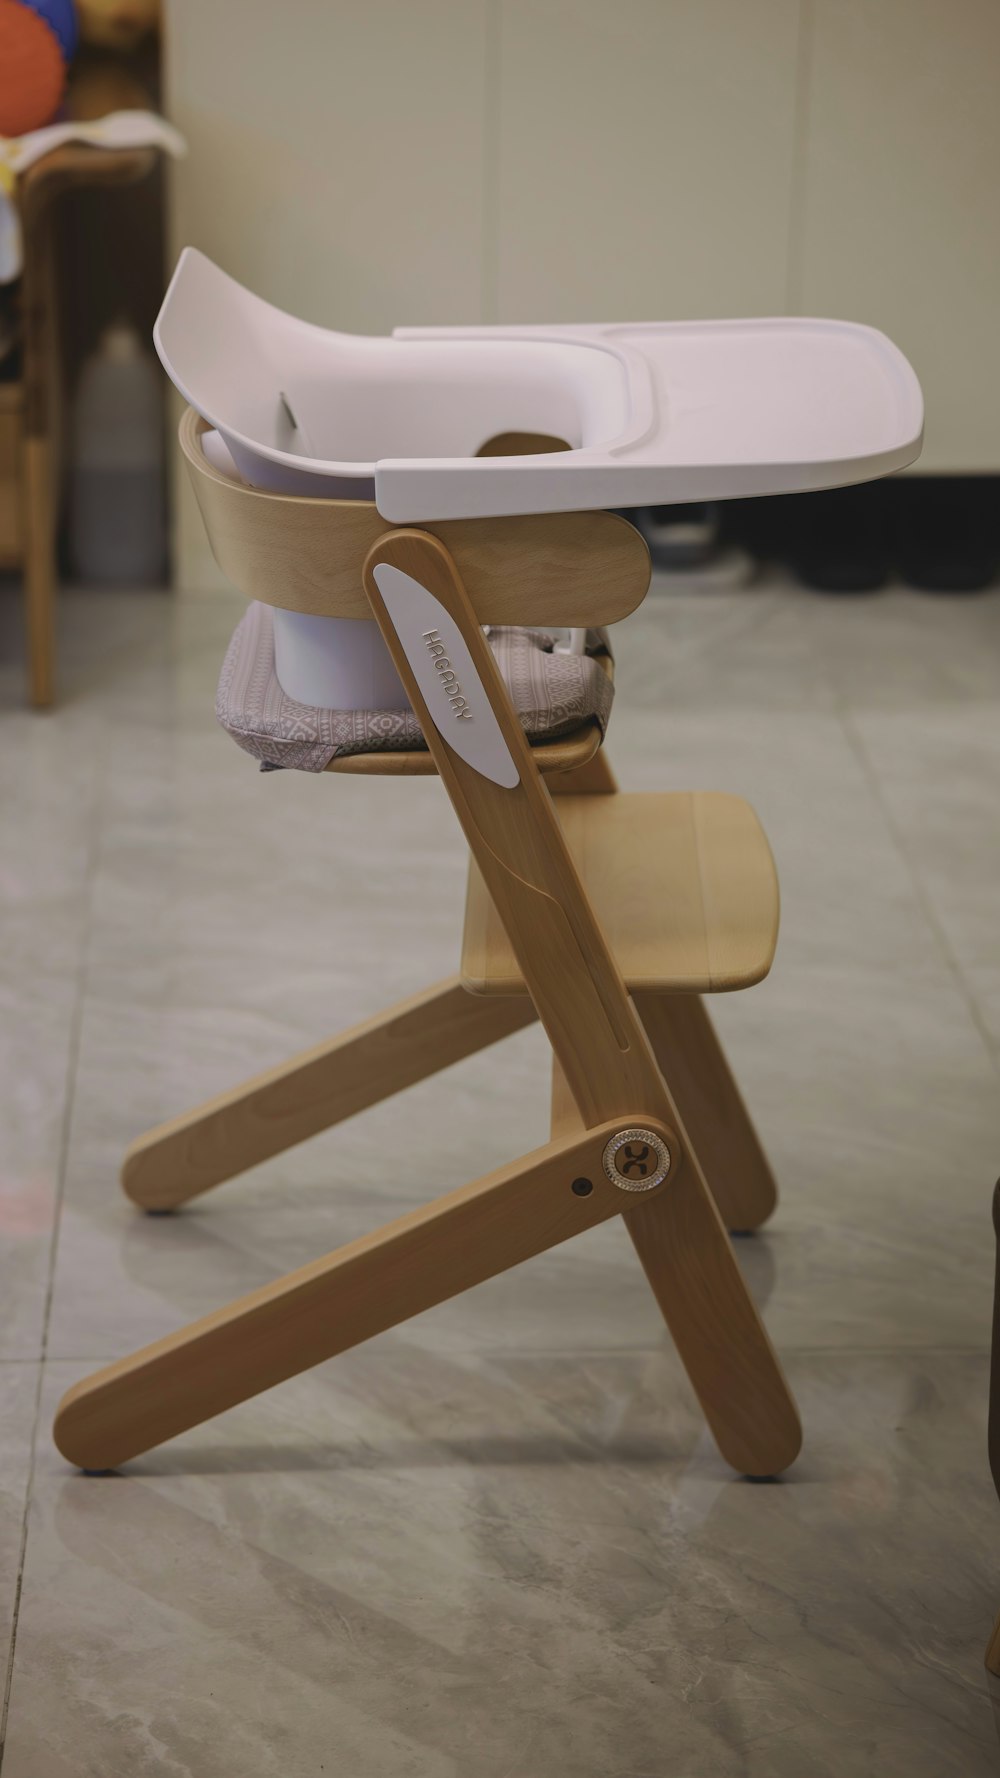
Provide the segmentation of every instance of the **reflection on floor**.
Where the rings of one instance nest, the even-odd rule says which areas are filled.
[[[715,1005],[719,1026],[775,1163],[785,1196],[771,1229],[738,1249],[797,1392],[807,1432],[804,1455],[785,1483],[756,1488],[731,1477],[714,1452],[620,1228],[606,1226],[98,1481],[70,1473],[49,1442],[53,1403],[72,1378],[547,1137],[546,1051],[536,1029],[412,1092],[403,1122],[389,1104],[232,1183],[172,1220],[142,1220],[117,1193],[115,1168],[132,1134],[455,967],[464,847],[438,784],[259,774],[212,722],[214,678],[239,605],[231,598],[67,594],[62,607],[63,705],[49,718],[24,713],[12,639],[0,677],[3,778],[0,1185],[0,1643],[16,1628],[3,1778],[348,1774],[376,1778],[971,1778],[996,1771],[996,1746],[981,1658],[1000,1591],[1000,1518],[984,1456],[993,1184],[1000,1162],[996,1056],[1000,1045],[1000,598],[934,600],[900,590],[869,600],[824,599],[771,582],[740,594],[654,596],[618,636],[620,694],[609,749],[625,788],[720,787],[748,795],[769,828],[783,880],[784,926],[774,974],[762,987]]]

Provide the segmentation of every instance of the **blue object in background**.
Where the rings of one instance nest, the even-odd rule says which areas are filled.
[[[63,58],[67,64],[71,61],[78,44],[78,21],[73,0],[21,0],[22,4],[34,12],[47,23],[58,40]]]

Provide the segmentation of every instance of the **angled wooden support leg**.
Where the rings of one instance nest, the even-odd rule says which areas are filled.
[[[635,1005],[727,1228],[734,1231],[754,1230],[766,1221],[776,1205],[777,1190],[771,1169],[702,999],[695,994],[636,994]]]
[[[801,1446],[801,1427],[788,1387],[743,1279],[696,1155],[688,1151],[683,1169],[668,1192],[638,1198],[623,1213],[625,1223],[722,1455],[740,1472],[756,1476],[776,1474],[793,1462]],[[566,1139],[582,1121],[560,1064],[553,1058],[552,1136]]]
[[[628,1213],[630,1233],[721,1451],[736,1468],[754,1475],[775,1474],[795,1460],[802,1438],[795,1403],[736,1261],[695,1152],[566,843],[555,812],[452,559],[436,538],[402,528],[379,539],[366,560],[365,581],[369,599],[566,1079],[581,1121],[588,1129],[639,1108],[677,1130],[669,1187]]]
[[[550,1138],[553,1140],[567,1137],[585,1127],[585,1121],[582,1117],[564,1071],[556,1054],[552,1054]]]
[[[794,1461],[803,1442],[800,1423],[788,1386],[743,1278],[714,1201],[692,1155],[669,1193],[636,1205],[623,1219],[722,1455],[738,1472],[757,1477],[777,1475]]]
[[[528,1000],[488,1000],[468,994],[455,976],[401,1002],[358,1025],[143,1135],[128,1149],[121,1180],[127,1196],[145,1209],[172,1209],[217,1184],[392,1095],[533,1022],[537,1015]]]
[[[55,1421],[55,1443],[68,1460],[86,1469],[108,1469],[244,1400],[619,1213],[628,1195],[607,1179],[601,1164],[605,1146],[619,1125],[612,1123],[546,1146],[253,1293],[79,1383],[64,1396]],[[676,1149],[676,1139],[667,1126],[655,1125],[662,1140]],[[668,1179],[657,1191],[672,1189]]]

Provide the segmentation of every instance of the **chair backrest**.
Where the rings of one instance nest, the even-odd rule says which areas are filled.
[[[442,521],[420,526],[444,543],[454,558],[480,623],[585,628],[612,623],[629,615],[643,599],[650,580],[650,556],[643,537],[625,520],[610,512],[597,511]],[[380,516],[374,502],[288,496],[252,488],[224,474],[207,461],[201,442],[206,423],[190,408],[180,422],[180,441],[215,558],[224,574],[248,597],[290,611],[340,618],[372,619],[362,577],[364,561],[375,542],[394,527]]]

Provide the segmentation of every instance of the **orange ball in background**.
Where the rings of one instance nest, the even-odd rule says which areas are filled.
[[[65,84],[65,66],[57,37],[48,24],[20,0],[0,0],[0,136],[17,136],[50,123],[59,107]]]

